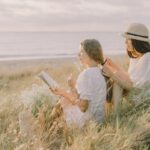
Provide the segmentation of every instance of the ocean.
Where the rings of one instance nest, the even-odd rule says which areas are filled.
[[[92,38],[99,40],[102,46],[105,55],[125,54],[124,45],[124,38],[123,38],[116,32],[1,32],[0,35],[0,60],[8,60],[29,59],[49,58],[70,57],[76,57],[79,51],[79,45],[81,41],[85,39]]]

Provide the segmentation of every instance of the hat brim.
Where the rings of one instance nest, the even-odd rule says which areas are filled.
[[[141,41],[149,42],[150,44],[150,39],[148,38],[141,37],[127,34],[128,33],[121,33],[121,37],[122,36],[126,38],[133,39]]]

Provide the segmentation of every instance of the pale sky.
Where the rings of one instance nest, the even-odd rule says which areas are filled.
[[[122,31],[122,29],[130,23],[134,22],[138,22],[143,23],[150,29],[150,0],[0,0],[0,31]]]

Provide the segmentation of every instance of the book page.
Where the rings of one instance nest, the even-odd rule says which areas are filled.
[[[37,76],[39,77],[51,88],[59,87],[58,83],[47,73],[43,71]]]

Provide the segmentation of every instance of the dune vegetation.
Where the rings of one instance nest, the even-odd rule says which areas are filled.
[[[150,85],[144,85],[142,89],[134,89],[128,94],[121,107],[119,115],[113,113],[100,124],[98,124],[92,121],[88,122],[83,129],[79,129],[74,126],[71,128],[67,127],[63,117],[63,112],[60,105],[56,104],[59,97],[52,94],[48,88],[36,75],[42,70],[46,71],[57,80],[60,85],[67,89],[67,77],[71,72],[76,78],[81,70],[79,66],[78,62],[70,60],[63,62],[60,61],[55,64],[35,65],[24,65],[27,67],[18,67],[14,72],[8,68],[1,71],[0,78],[0,150],[72,150],[150,150]],[[126,70],[128,66],[128,60],[120,58],[116,59],[112,58]]]

